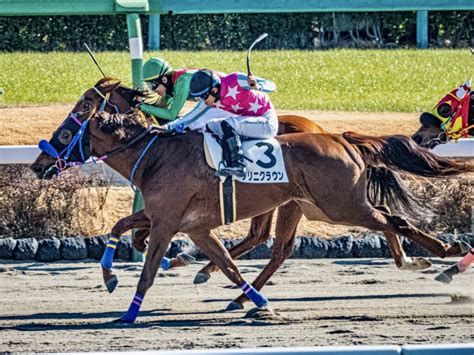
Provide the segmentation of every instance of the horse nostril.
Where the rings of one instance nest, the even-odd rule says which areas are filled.
[[[423,140],[421,136],[417,135],[413,135],[415,136],[412,136],[412,138],[415,142],[415,143],[419,145],[421,144]]]
[[[42,167],[39,165],[31,165],[30,168],[34,173],[41,173],[42,171]]]

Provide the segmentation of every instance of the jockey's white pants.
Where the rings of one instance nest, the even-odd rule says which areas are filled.
[[[179,119],[168,124],[168,128],[172,129],[177,127],[181,130],[185,128],[196,131],[205,131],[206,129],[221,137],[224,135],[221,128],[221,122],[225,120],[234,128],[238,135],[245,137],[263,139],[270,138],[276,136],[278,131],[278,118],[276,112],[273,107],[262,116],[239,116],[223,110],[205,105],[203,102],[200,102],[192,111]]]

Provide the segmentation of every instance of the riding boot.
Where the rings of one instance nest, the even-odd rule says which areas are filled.
[[[223,156],[225,167],[219,169],[218,173],[222,176],[230,176],[232,175],[241,178],[245,177],[247,172],[246,170],[240,137],[232,126],[231,126],[226,122],[224,121],[220,124],[224,135],[223,136],[222,149],[223,147]]]

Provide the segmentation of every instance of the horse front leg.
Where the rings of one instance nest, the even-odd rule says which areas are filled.
[[[253,301],[258,308],[265,309],[270,309],[268,300],[264,295],[259,292],[243,278],[238,268],[232,259],[228,251],[211,230],[205,232],[190,234],[189,236],[193,241],[222,271],[228,278],[232,282],[244,291],[248,298]]]
[[[162,223],[153,222],[150,231],[150,237],[147,256],[140,276],[135,295],[126,314],[125,314],[115,322],[130,323],[134,323],[138,315],[144,297],[147,291],[153,284],[159,267],[170,242],[177,229],[177,226],[166,225]]]
[[[229,253],[234,260],[254,249],[257,246],[263,243],[270,238],[270,234],[272,221],[275,210],[273,210],[263,214],[252,218],[250,228],[247,237],[241,242],[229,249]],[[215,263],[211,261],[197,273],[193,282],[196,284],[204,283],[208,281],[211,273],[219,270]]]
[[[105,250],[101,260],[101,264],[104,282],[109,293],[112,293],[115,289],[118,283],[118,279],[112,272],[113,261],[116,248],[122,235],[126,232],[133,228],[144,228],[148,229],[150,224],[149,220],[142,210],[119,220],[113,227]]]

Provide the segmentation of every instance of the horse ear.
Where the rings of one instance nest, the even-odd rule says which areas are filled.
[[[435,116],[428,112],[423,112],[420,117],[420,123],[427,126],[431,126],[440,127],[441,125],[441,121]]]
[[[107,80],[102,82],[99,86],[100,89],[104,94],[107,93],[111,92],[117,89],[121,83],[121,81],[117,79],[109,79]]]

